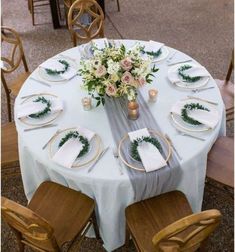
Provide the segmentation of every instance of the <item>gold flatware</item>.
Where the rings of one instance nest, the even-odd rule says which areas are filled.
[[[60,132],[60,129],[57,129],[57,130],[50,138],[45,144],[42,148],[44,150],[55,136]]]
[[[57,124],[48,124],[46,125],[41,126],[30,128],[24,129],[25,132],[30,131],[31,131],[44,128],[48,128],[57,126]]]
[[[178,129],[176,129],[177,131],[180,135],[190,137],[201,141],[205,141],[206,139],[193,135],[182,131]]]
[[[191,96],[187,96],[188,98],[193,99],[194,99],[206,102],[213,105],[218,105],[218,103],[205,99],[203,99],[199,97]]]
[[[191,59],[187,59],[189,60],[184,60],[172,63],[168,63],[168,66],[170,66],[182,63],[190,62],[193,60]]]

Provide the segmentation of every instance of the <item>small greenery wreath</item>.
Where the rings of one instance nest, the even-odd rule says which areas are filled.
[[[38,97],[37,99],[32,102],[40,102],[47,105],[46,106],[42,111],[41,111],[37,113],[31,114],[30,113],[29,117],[34,118],[40,118],[44,116],[51,111],[51,102],[44,97]]]
[[[181,111],[181,116],[184,121],[190,124],[195,125],[201,125],[201,123],[188,116],[188,110],[193,110],[198,109],[207,111],[211,111],[207,108],[206,108],[198,103],[192,103],[190,104],[185,104],[182,110]]]
[[[157,52],[151,51],[146,51],[143,49],[142,48],[141,52],[146,54],[150,56],[153,56],[155,58],[159,57],[162,53],[162,51],[160,48]]]
[[[141,161],[141,159],[138,152],[137,148],[140,143],[143,142],[147,142],[152,144],[161,152],[162,152],[162,148],[160,143],[156,138],[152,137],[143,137],[139,138],[135,140],[131,143],[130,149],[130,153],[131,157],[137,161]]]
[[[193,82],[195,82],[201,79],[201,77],[200,76],[190,77],[189,75],[185,75],[184,72],[184,71],[189,69],[193,67],[190,65],[184,65],[182,66],[178,69],[178,74],[182,77],[184,81],[192,83]]]
[[[64,69],[60,71],[54,70],[47,68],[45,69],[47,73],[47,74],[52,75],[56,75],[65,73],[68,69],[69,67],[69,63],[67,61],[63,60],[59,60],[60,63],[64,65]]]
[[[59,148],[65,144],[69,139],[74,138],[78,138],[81,143],[83,144],[83,148],[82,149],[78,155],[77,158],[84,156],[89,150],[89,146],[90,146],[88,139],[80,135],[78,131],[71,131],[65,135],[61,140],[59,144]]]

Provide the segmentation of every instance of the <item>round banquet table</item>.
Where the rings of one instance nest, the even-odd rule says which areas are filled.
[[[37,93],[46,92],[56,95],[62,99],[64,104],[64,111],[56,120],[57,128],[46,128],[27,132],[23,130],[28,127],[18,120],[15,113],[15,121],[18,134],[19,151],[21,172],[26,196],[29,201],[39,184],[46,180],[50,180],[81,191],[95,200],[97,206],[96,211],[100,233],[104,243],[104,247],[107,251],[111,251],[119,247],[124,244],[125,230],[125,216],[124,211],[127,206],[134,202],[134,193],[126,170],[124,168],[124,175],[121,175],[118,167],[118,163],[113,156],[112,149],[115,145],[106,113],[103,107],[94,108],[89,111],[84,111],[82,106],[81,99],[88,94],[81,89],[82,77],[78,76],[62,84],[52,84],[51,87],[47,87],[29,78],[26,80],[17,97],[15,103],[15,111],[17,107],[22,101],[21,96]],[[203,195],[206,170],[207,154],[213,144],[219,135],[225,135],[225,120],[224,105],[218,88],[210,89],[199,93],[197,96],[218,102],[218,108],[220,115],[220,120],[216,128],[212,132],[200,133],[207,141],[200,141],[189,137],[178,135],[169,118],[170,109],[174,103],[190,94],[192,92],[176,88],[167,78],[167,72],[169,68],[166,59],[154,64],[160,69],[156,74],[152,84],[142,88],[139,90],[148,103],[148,90],[151,88],[157,88],[159,92],[157,103],[149,103],[150,110],[163,132],[167,132],[174,144],[176,148],[183,158],[180,164],[180,169],[182,174],[175,189],[179,190],[184,192],[188,199],[194,212],[201,210]],[[110,146],[110,149],[95,166],[89,174],[86,168],[72,169],[65,168],[54,163],[49,156],[48,149],[42,150],[42,147],[55,132],[58,127],[59,129],[75,127],[78,125],[85,127],[99,134],[105,146]],[[78,47],[74,47],[62,53],[75,59],[79,65],[80,57]],[[132,45],[137,41],[129,40],[121,40],[120,42],[128,46]],[[208,86],[217,85],[211,76]],[[170,54],[176,49],[167,47]],[[36,76],[38,68],[32,74]],[[186,56],[182,53],[178,52],[179,55]],[[192,62],[199,64],[194,59]]]

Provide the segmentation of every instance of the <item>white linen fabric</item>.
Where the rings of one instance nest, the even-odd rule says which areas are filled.
[[[218,111],[214,109],[213,110],[209,108],[210,111],[194,109],[195,110],[188,110],[188,116],[192,118],[209,127],[210,128],[214,129],[217,125],[220,119]],[[186,103],[185,101],[179,101],[172,107],[171,112],[180,116],[181,116],[181,113],[182,109]],[[200,103],[199,101],[195,100],[195,103]],[[203,103],[202,105],[203,105],[206,107]]]
[[[143,49],[147,52],[153,52],[151,51],[155,52],[159,51],[164,45],[165,44],[161,43],[150,40],[149,42],[145,44],[145,49]]]
[[[55,131],[55,128],[49,128],[41,130],[28,132],[24,132],[24,125],[17,120],[17,114],[15,111],[15,120],[18,136],[20,162],[20,166],[25,194],[29,201],[37,188],[43,181],[50,180],[62,184],[76,190],[80,190],[87,195],[95,200],[97,206],[96,211],[100,234],[104,243],[104,248],[108,251],[112,251],[124,244],[125,238],[125,208],[134,202],[134,194],[132,186],[126,170],[124,169],[124,175],[120,174],[118,163],[114,157],[112,152],[108,151],[103,157],[95,166],[91,173],[87,173],[86,167],[78,169],[68,169],[58,165],[50,159],[48,152],[41,148]],[[174,189],[182,191],[186,196],[194,212],[200,211],[202,202],[205,181],[207,157],[208,152],[218,136],[225,134],[225,120],[224,105],[217,86],[212,77],[207,84],[216,88],[200,92],[200,97],[206,99],[210,95],[210,99],[218,102],[219,120],[218,125],[213,131],[200,133],[207,141],[201,141],[176,134],[175,129],[169,119],[169,115],[172,105],[186,96],[185,91],[177,90],[170,82],[167,78],[167,72],[169,68],[166,61],[162,61],[151,88],[157,88],[159,92],[158,101],[155,103],[148,103],[151,112],[161,128],[161,131],[167,133],[174,143],[175,146],[183,158],[181,162],[178,176],[177,184]],[[84,111],[81,102],[82,97],[87,96],[87,92],[79,88],[83,78],[77,76],[64,85],[53,85],[53,93],[62,98],[66,106],[66,112],[55,121],[60,129],[81,125],[97,133],[103,141],[104,146],[114,147],[115,143],[112,136],[112,130],[109,126],[107,115],[103,107],[99,107],[89,111]],[[44,92],[46,88],[42,85],[37,85],[31,78],[27,79],[15,101],[15,108],[17,108],[22,101],[20,97],[27,94]],[[80,59],[80,55],[76,47],[62,53]],[[148,89],[151,87],[147,85],[141,89],[141,93],[146,102],[148,102]],[[131,47],[136,41],[124,40],[120,40],[119,42]],[[179,58],[185,56],[180,52],[176,52]],[[170,54],[175,50],[171,48],[168,48]],[[157,171],[161,173],[164,168]],[[47,90],[51,93],[51,87]],[[145,180],[141,183],[145,184]]]
[[[54,71],[63,71],[65,67],[64,64],[60,63],[59,60],[60,59],[54,59],[52,58],[42,63],[39,67],[41,67],[45,69],[50,69]],[[69,68],[63,73],[59,74],[63,79],[68,80],[72,78],[77,74],[77,70],[75,69],[71,66],[69,66]],[[63,60],[62,58],[61,60]]]
[[[17,117],[18,119],[26,117],[32,114],[38,113],[41,111],[43,111],[46,105],[42,103],[38,102],[32,102],[34,101],[23,104],[20,104],[16,109]],[[63,103],[61,100],[53,98],[51,99],[52,98],[48,99],[51,103],[51,109],[50,113],[55,113],[59,111],[63,110]]]
[[[183,53],[176,51],[176,52],[173,56],[168,62],[168,64],[173,65],[178,63],[181,62],[190,60],[191,58],[187,55]],[[168,56],[171,57],[171,56],[174,52]],[[185,62],[186,65],[187,62]]]
[[[96,39],[92,40],[92,44],[93,42],[99,50],[100,48],[100,50],[106,48],[104,47],[108,46],[108,39],[107,38],[103,38],[101,39]]]
[[[137,148],[138,152],[146,172],[150,172],[161,168],[167,165],[166,161],[164,159],[159,151],[153,144],[145,142],[143,142],[139,144]],[[149,132],[148,132],[147,128],[143,128],[145,129],[142,129],[130,132],[128,134],[131,141],[132,142],[137,139],[143,137],[150,136]]]
[[[193,66],[193,67],[184,71],[185,76],[186,75],[188,75],[192,78],[193,77],[205,77],[209,76],[209,74],[207,70],[206,71],[205,67],[199,66]]]
[[[55,154],[52,159],[54,162],[65,167],[70,168],[71,168],[78,155],[82,149],[83,148],[83,144],[77,139],[79,138],[72,138],[67,141],[67,142],[63,144]],[[86,137],[89,142],[95,134],[95,133],[89,130],[79,126],[78,128],[77,126],[77,130],[82,136]]]

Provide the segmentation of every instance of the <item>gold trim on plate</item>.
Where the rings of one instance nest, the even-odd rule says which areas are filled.
[[[130,168],[143,172],[145,172],[145,170],[144,168],[140,168],[128,163],[122,155],[121,151],[121,147],[124,141],[129,137],[127,133],[120,141],[118,147],[118,153],[120,158],[122,162]],[[160,137],[166,144],[168,148],[168,153],[166,158],[165,160],[167,163],[170,158],[172,153],[172,148],[170,143],[165,136],[158,132],[154,130],[150,129],[148,129],[149,133],[151,133],[155,135]]]

